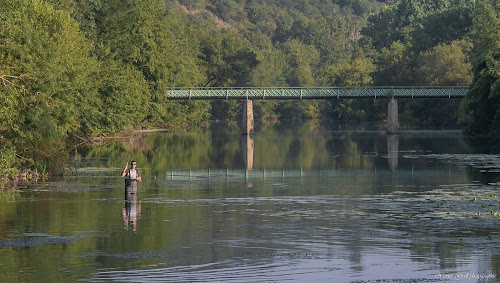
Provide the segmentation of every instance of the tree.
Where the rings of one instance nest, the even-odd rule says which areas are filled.
[[[108,133],[121,131],[123,128],[135,125],[145,119],[147,115],[150,94],[147,82],[144,78],[143,74],[132,66],[126,64],[121,61],[114,60],[108,56],[104,55],[105,50],[100,50],[101,65],[100,76],[95,80],[99,81],[99,93],[103,104],[99,107],[102,113],[102,117],[97,125],[88,125],[86,132]]]
[[[470,68],[468,34],[471,27],[471,12],[474,6],[473,1],[451,0],[403,0],[398,3],[385,9],[380,13],[369,17],[367,27],[361,31],[364,36],[363,41],[377,65],[377,70],[374,75],[374,85],[467,85],[470,81]],[[408,121],[430,125],[443,126],[456,125],[458,103],[454,100],[436,100],[430,101],[418,100],[410,100],[400,104],[400,121],[405,123],[405,117],[409,117]],[[372,46],[376,52],[370,51]]]
[[[260,63],[252,74],[251,84],[254,86],[267,87],[287,87],[285,75],[287,67],[286,59],[284,54],[279,50],[271,47],[268,49],[262,50],[257,56]],[[255,116],[264,121],[276,121],[279,117],[279,113],[275,112],[277,107],[280,102],[276,100],[258,100],[254,102],[254,110],[256,114]]]
[[[412,43],[418,46],[418,51],[425,50],[438,44],[442,41],[450,41],[459,39],[467,32],[470,25],[470,11],[468,7],[468,1],[460,0],[403,0],[397,4],[387,7],[377,14],[373,14],[368,18],[367,27],[363,28],[362,34],[371,38],[376,49],[389,48],[393,43],[398,41],[404,44]],[[422,46],[422,44],[430,44],[430,46]]]
[[[472,27],[472,15],[473,7],[466,5],[459,5],[459,6],[437,11],[433,13],[431,12],[422,19],[422,23],[416,26],[411,35],[411,50],[417,54],[423,51],[428,50],[440,44],[448,44],[454,41],[464,39],[470,31]]]
[[[348,60],[343,60],[336,64],[327,67],[322,78],[322,85],[329,86],[336,86],[340,87],[349,86],[367,86],[372,85],[372,74],[375,72],[376,68],[371,59],[359,48],[356,53]],[[348,99],[339,100],[329,101],[325,111],[329,117],[335,117],[339,119],[345,120],[362,119],[366,117],[366,109],[371,107],[372,101],[369,103],[365,103],[364,101]]]
[[[367,86],[373,84],[372,75],[376,69],[376,68],[372,61],[368,56],[367,58],[361,50],[360,53],[354,56],[349,60],[343,60],[326,68],[324,76],[322,85],[331,86]]]
[[[80,25],[80,29],[86,36],[89,40],[94,41],[98,40],[99,23],[101,15],[103,8],[103,0],[63,0],[66,4],[66,10],[71,11],[71,15]]]
[[[286,58],[284,54],[279,50],[272,48],[263,50],[258,55],[259,64],[252,73],[251,85],[255,86],[268,87],[282,87],[287,86],[286,83],[285,73],[287,68]]]
[[[315,86],[315,70],[317,69],[319,62],[319,54],[313,45],[307,45],[295,39],[296,40],[291,40],[281,45],[280,50],[285,56],[288,67],[285,74],[286,81],[288,86],[296,87],[299,86]]]
[[[207,79],[202,86],[207,87],[247,86],[251,79],[252,72],[259,63],[254,52],[245,46],[244,41],[236,35],[230,32],[224,31],[211,30],[203,38],[201,42],[201,55],[206,69]]]
[[[255,53],[245,46],[246,43],[234,33],[227,31],[211,30],[201,39],[201,51],[207,76],[207,80],[203,84],[204,87],[214,87],[247,86],[250,84],[253,70],[258,66],[258,61]],[[217,120],[221,120],[228,119],[234,122],[240,116],[241,108],[237,101],[231,100],[225,100],[223,101],[214,101],[211,103],[212,113],[212,117]]]
[[[471,64],[468,59],[468,56],[472,47],[472,44],[464,40],[459,41],[454,41],[449,44],[441,44],[428,51],[422,53],[417,60],[416,78],[419,84],[425,86],[433,85],[438,86],[469,86],[472,81]]]
[[[461,107],[461,122],[466,126],[465,132],[469,134],[500,134],[500,24],[500,2],[493,0],[482,0],[478,2],[474,15],[474,23],[472,37],[474,41],[473,55],[474,65],[473,69],[474,77],[472,84],[468,93],[462,102]]]
[[[440,44],[428,51],[421,53],[417,60],[414,75],[414,80],[416,84],[424,86],[469,86],[472,80],[472,67],[469,61],[469,55],[472,44],[464,39],[459,41],[454,41],[449,44]],[[402,121],[404,122],[404,115],[411,115],[413,123],[421,123],[429,125],[442,126],[457,126],[458,116],[457,110],[460,104],[460,100],[454,99],[432,99],[409,100],[402,103],[401,108],[403,114]]]
[[[410,77],[411,69],[411,54],[408,49],[408,47],[399,41],[395,41],[387,48],[382,48],[379,53],[376,59],[377,61],[377,71],[374,75],[374,81],[375,85],[383,86],[398,85],[411,85]]]
[[[396,15],[398,6],[394,5],[385,8],[377,14],[371,15],[368,19],[366,27],[362,29],[362,34],[372,39],[372,43],[374,47],[378,50],[390,46],[392,42],[401,41],[402,37],[399,33],[396,26],[399,22]]]
[[[19,1],[7,0],[0,3],[0,76],[7,79],[2,86],[2,95],[0,99],[1,126],[2,135],[16,148],[16,154],[23,157],[31,166],[38,164],[38,170],[44,170],[62,162],[54,162],[53,158],[61,157],[61,146],[68,133],[78,129],[83,118],[89,113],[94,112],[92,101],[98,100],[96,88],[91,79],[97,68],[96,62],[89,55],[91,46],[80,31],[78,25],[66,11],[56,9],[53,5],[41,0],[23,0]]]
[[[151,124],[164,124],[170,122],[173,118],[178,122],[185,114],[189,117],[190,113],[181,113],[177,111],[174,117],[167,109],[173,109],[178,103],[179,109],[185,109],[177,102],[168,101],[166,97],[166,91],[169,87],[192,86],[199,85],[204,78],[200,65],[202,61],[198,59],[199,53],[199,44],[195,32],[182,18],[181,13],[168,13],[164,2],[160,0],[136,0],[118,1],[108,1],[103,10],[99,26],[99,41],[110,50],[111,60],[120,60],[126,72],[130,73],[130,67],[142,73],[142,78],[134,75],[137,80],[145,80],[149,91],[144,91],[132,85],[128,86],[128,90],[137,90],[133,96],[135,100],[148,102],[147,119]],[[190,103],[194,105],[200,104],[202,109],[206,109],[206,103]],[[141,113],[141,108],[137,108],[136,112]]]

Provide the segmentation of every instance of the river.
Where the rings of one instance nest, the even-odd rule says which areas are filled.
[[[392,282],[441,281],[494,282],[500,278],[500,143],[496,139],[463,137],[458,131],[404,131],[394,136],[387,136],[384,132],[363,127],[329,128],[313,123],[275,126],[259,126],[253,136],[242,136],[236,128],[222,125],[206,128],[137,134],[127,138],[105,140],[104,144],[76,148],[68,161],[66,175],[53,180],[0,191],[0,282],[97,282],[108,281],[131,282],[155,281],[166,282],[278,282],[286,281],[353,282],[375,281]],[[124,181],[119,176],[124,165],[134,159],[143,178],[136,195],[124,195]]]

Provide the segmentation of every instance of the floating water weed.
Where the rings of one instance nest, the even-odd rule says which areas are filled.
[[[492,210],[494,209],[490,209],[489,213],[491,214],[489,215],[492,215],[496,217],[500,216],[500,213],[497,211]]]

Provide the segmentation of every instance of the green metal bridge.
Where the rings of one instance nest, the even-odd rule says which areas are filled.
[[[289,87],[274,87],[258,88],[250,87],[246,88],[242,87],[234,88],[174,88],[167,90],[166,95],[168,99],[178,99],[182,100],[189,99],[245,99],[249,100],[262,99],[313,99],[368,98],[461,98],[465,96],[469,88],[468,86],[431,86],[413,87],[396,86],[392,87],[299,87],[295,88]]]

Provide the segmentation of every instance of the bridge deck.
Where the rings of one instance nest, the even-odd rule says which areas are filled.
[[[319,87],[297,88],[279,88],[277,87],[261,88],[175,88],[169,89],[166,94],[168,99],[272,99],[313,99],[368,98],[382,98],[386,97],[393,98],[458,98],[465,97],[469,87],[435,86],[429,87]]]

